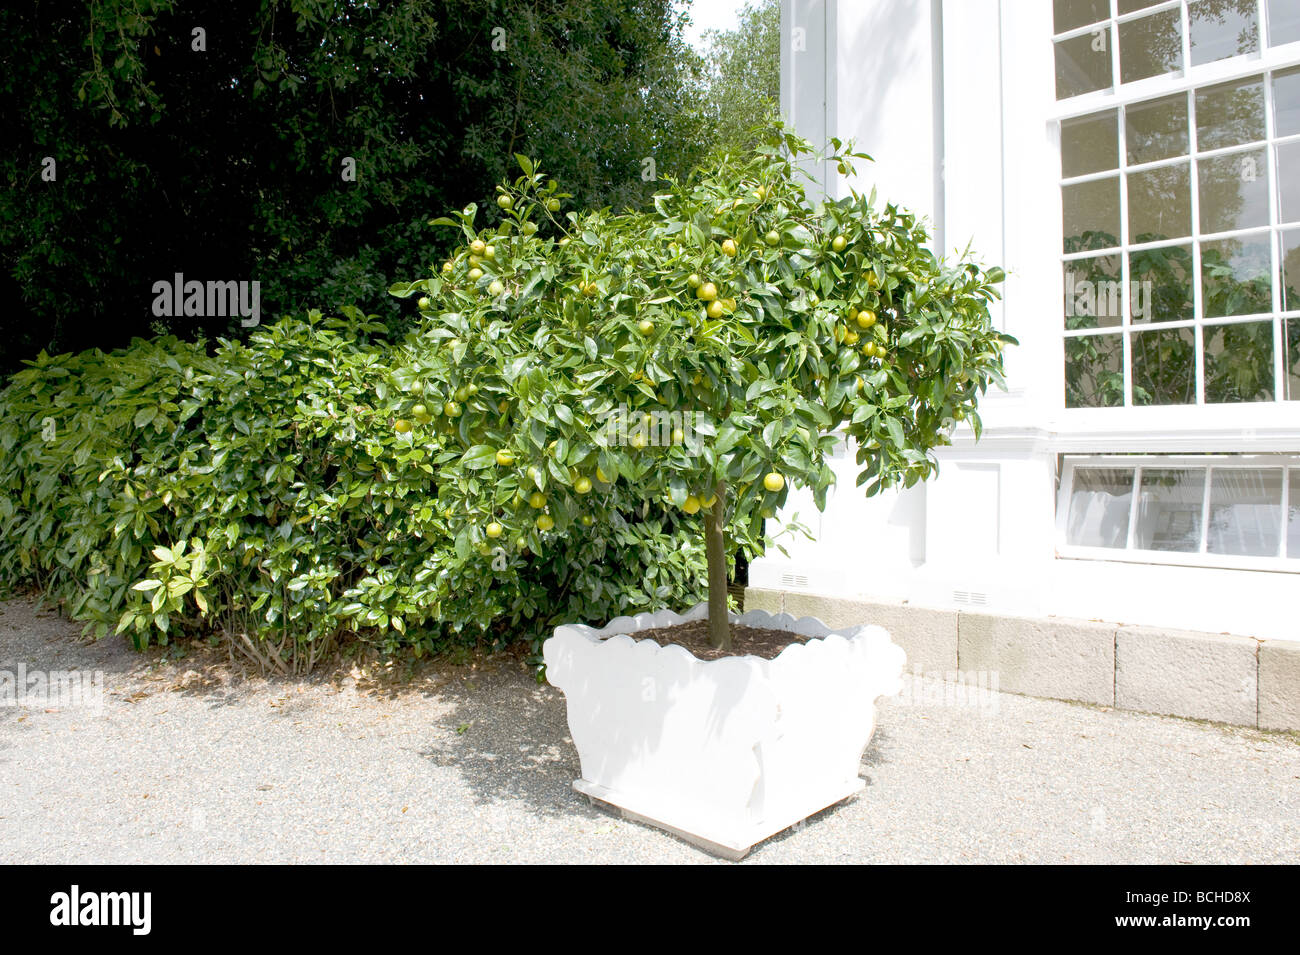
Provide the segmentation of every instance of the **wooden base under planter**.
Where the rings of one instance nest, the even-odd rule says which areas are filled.
[[[635,634],[707,617],[703,603],[684,616],[667,611],[617,619],[601,630],[579,625],[560,626],[544,646],[548,681],[565,692],[569,727],[583,770],[573,788],[632,817],[672,832],[724,858],[740,859],[753,845],[864,789],[859,760],[873,732],[875,699],[899,692],[905,656],[882,628],[868,625],[834,632],[817,620],[755,610],[733,620],[743,626],[787,631],[809,639],[791,644],[771,660],[745,655],[702,661],[682,647],[635,639]]]

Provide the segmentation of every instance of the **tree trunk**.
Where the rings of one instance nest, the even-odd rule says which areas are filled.
[[[727,555],[725,534],[726,524],[726,483],[720,480],[715,487],[715,500],[706,518],[705,525],[706,548],[708,571],[709,641],[714,648],[728,650],[732,647],[728,615]]]

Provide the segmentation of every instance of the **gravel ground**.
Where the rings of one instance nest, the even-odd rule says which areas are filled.
[[[669,835],[595,810],[569,788],[579,763],[567,735],[562,694],[535,682],[518,659],[505,654],[458,667],[444,662],[401,673],[344,662],[301,681],[243,676],[217,652],[200,648],[177,660],[160,651],[139,655],[114,638],[87,646],[76,641],[78,627],[24,600],[0,603],[0,673],[80,669],[105,675],[102,707],[0,706],[0,863],[371,862],[718,862]],[[758,846],[745,863],[881,862],[1168,863],[1294,863],[1300,854],[1300,737],[997,694],[979,707],[926,702],[939,685],[927,684],[924,695],[882,702],[877,731],[863,760],[866,792]]]

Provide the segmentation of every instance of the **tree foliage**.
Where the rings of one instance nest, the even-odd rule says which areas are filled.
[[[699,62],[683,53],[680,18],[666,0],[311,0],[103,0],[78,7],[44,2],[4,6],[0,23],[12,54],[0,82],[0,125],[10,146],[0,163],[7,188],[0,202],[0,239],[6,312],[0,371],[42,348],[112,347],[149,332],[232,334],[239,326],[220,319],[160,320],[150,313],[152,283],[182,272],[188,279],[261,281],[263,310],[271,315],[368,301],[390,326],[402,314],[383,289],[427,260],[438,237],[424,225],[428,210],[488,198],[514,152],[527,152],[547,164],[586,205],[619,207],[644,201],[662,174],[683,174],[702,154]],[[57,180],[42,180],[44,158],[56,160]],[[343,179],[344,159],[356,160],[356,181]]]

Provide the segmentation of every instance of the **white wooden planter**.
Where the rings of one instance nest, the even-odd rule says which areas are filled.
[[[582,777],[573,783],[575,790],[623,810],[623,814],[667,829],[727,858],[740,859],[756,843],[865,788],[858,773],[861,756],[874,730],[875,699],[901,691],[905,654],[879,625],[832,631],[818,620],[756,610],[731,619],[740,625],[786,630],[816,639],[787,647],[772,661],[749,655],[702,662],[683,647],[633,639],[636,632],[707,618],[707,605],[699,604],[684,616],[668,611],[617,618],[601,630],[578,624],[559,626],[543,646],[548,681],[565,692],[570,731],[580,758]]]

